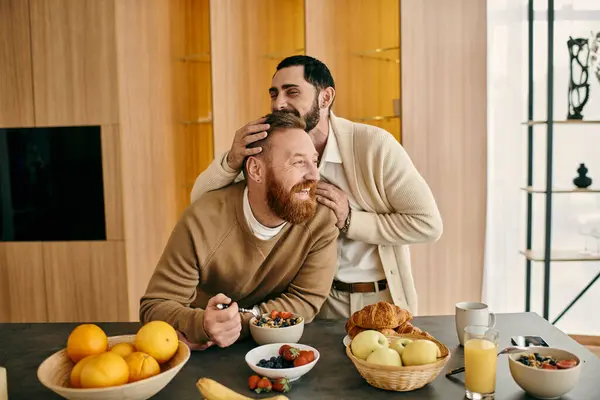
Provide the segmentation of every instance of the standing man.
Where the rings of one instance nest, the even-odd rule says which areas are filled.
[[[286,58],[278,65],[269,90],[272,111],[281,110],[300,113],[306,121],[306,129],[319,155],[319,172],[321,179],[317,188],[317,200],[334,211],[340,233],[338,240],[338,269],[328,298],[319,313],[319,318],[348,318],[351,314],[365,306],[380,301],[388,301],[417,314],[417,295],[412,273],[408,244],[437,241],[442,233],[442,219],[430,189],[399,142],[388,132],[378,127],[356,123],[335,116],[331,111],[335,96],[335,83],[326,65],[312,57],[300,55]],[[230,151],[219,157],[197,178],[190,197],[193,202],[208,192],[231,184],[239,175],[245,158],[259,153],[262,148],[248,145],[264,138],[268,127],[263,117],[237,130]]]

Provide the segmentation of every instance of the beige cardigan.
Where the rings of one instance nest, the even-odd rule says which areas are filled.
[[[402,146],[391,134],[380,128],[369,125],[357,123],[337,117],[331,112],[330,121],[339,146],[343,165],[352,195],[364,211],[353,211],[349,230],[347,236],[351,239],[377,245],[394,304],[409,310],[414,314],[418,314],[418,300],[410,261],[409,244],[438,241],[443,229],[441,216],[429,186],[418,172]],[[196,179],[191,196],[192,203],[204,193],[228,185],[241,176],[238,172],[231,172],[224,168],[227,152],[217,159]]]

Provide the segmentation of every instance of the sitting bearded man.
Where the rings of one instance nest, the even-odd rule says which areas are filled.
[[[308,323],[312,321],[328,296],[337,266],[337,238],[336,217],[330,209],[317,203],[315,199],[316,194],[318,154],[305,129],[306,123],[297,113],[275,112],[266,117],[270,127],[267,138],[256,143],[262,147],[261,153],[247,158],[244,167],[245,181],[203,195],[186,209],[175,227],[141,300],[140,317],[142,323],[160,319],[171,324],[187,342],[200,350],[215,344],[221,347],[227,347],[248,334],[250,318],[275,310],[297,313]],[[227,308],[221,309],[220,304],[228,304]],[[240,312],[238,305],[249,312]]]

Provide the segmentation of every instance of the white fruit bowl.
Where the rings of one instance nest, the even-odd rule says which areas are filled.
[[[276,328],[269,328],[255,325],[256,319],[254,316],[250,321],[250,332],[252,337],[257,344],[262,345],[276,343],[298,343],[298,342],[302,336],[304,328],[304,319],[298,324],[292,326]],[[291,314],[296,319],[299,315],[297,314]],[[268,314],[263,314],[262,317],[270,316]]]
[[[557,348],[537,347],[531,347],[530,350],[520,353],[510,354],[508,358],[510,372],[516,383],[526,392],[532,396],[542,399],[552,399],[557,398],[571,391],[576,385],[579,379],[581,368],[581,360],[574,354]],[[577,365],[568,369],[559,369],[555,370],[541,369],[527,366],[518,361],[522,354],[534,353],[536,352],[543,356],[547,356],[552,357],[558,361],[571,359],[577,361]]]
[[[166,386],[188,361],[191,353],[189,347],[179,340],[178,350],[171,360],[161,366],[161,374],[139,381],[112,387],[87,389],[71,388],[69,384],[71,370],[75,365],[67,355],[66,348],[55,353],[42,362],[37,371],[38,380],[47,388],[64,398],[74,400],[140,400],[147,399],[155,395]],[[135,335],[108,337],[109,348],[118,343],[134,343]]]
[[[264,345],[255,348],[248,352],[245,357],[246,362],[251,369],[258,375],[262,377],[267,377],[273,379],[283,377],[287,378],[290,382],[298,380],[301,377],[309,372],[316,364],[319,360],[320,354],[316,349],[310,346],[301,344],[283,342],[285,343],[276,343]],[[283,344],[288,344],[300,350],[309,350],[313,351],[315,355],[315,359],[311,362],[305,365],[297,367],[280,369],[266,368],[257,366],[260,360],[265,359],[269,359],[272,357],[277,357],[279,349]]]

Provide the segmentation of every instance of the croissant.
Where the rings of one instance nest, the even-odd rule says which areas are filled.
[[[430,334],[425,331],[424,331],[417,327],[413,326],[410,322],[406,322],[406,323],[399,326],[394,330],[399,334],[410,334],[419,335],[428,338],[433,339],[433,338]]]
[[[361,332],[368,330],[367,328],[363,328],[352,323],[350,319],[346,323],[345,328],[348,335],[351,339],[352,339]],[[387,328],[383,328],[381,329],[375,329],[378,331],[382,333],[387,336],[395,336],[399,334],[393,329]]]
[[[363,328],[372,329],[382,329],[386,328],[393,329],[411,320],[412,316],[409,311],[387,302],[378,302],[378,303],[366,306],[353,314],[350,318],[353,324]]]

